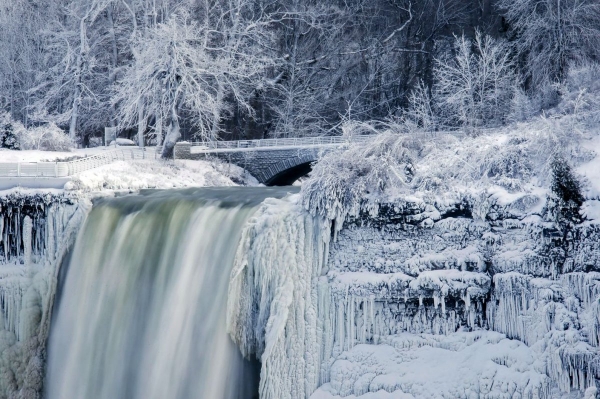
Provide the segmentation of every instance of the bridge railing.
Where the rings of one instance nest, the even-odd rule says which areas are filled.
[[[8,163],[0,162],[0,177],[67,177],[120,160],[158,159],[159,155],[154,149],[138,148],[130,148],[124,149],[119,149],[109,150],[98,154],[70,161],[44,162],[16,162]]]
[[[367,141],[374,136],[364,135],[362,136],[327,136],[313,137],[291,138],[280,138],[252,140],[224,141],[198,142],[189,143],[195,147],[204,147],[208,150],[231,149],[257,148],[274,147],[298,147],[316,145],[328,145],[361,142]]]

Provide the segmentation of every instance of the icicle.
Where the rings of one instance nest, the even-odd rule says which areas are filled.
[[[31,265],[32,244],[32,221],[29,216],[25,216],[23,223],[23,239],[22,237],[23,242],[24,254],[23,253],[25,268],[31,268],[32,264]]]
[[[0,244],[2,244],[4,252],[4,257],[6,262],[7,258],[7,256],[6,251],[7,253],[7,248],[8,244],[6,243],[4,233],[3,235],[4,229],[4,218],[2,214],[0,212]]]

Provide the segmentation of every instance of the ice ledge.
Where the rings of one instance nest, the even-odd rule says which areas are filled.
[[[373,297],[380,300],[399,299],[410,300],[424,298],[444,298],[448,297],[461,298],[472,298],[485,296],[489,291],[491,283],[490,277],[484,273],[464,271],[454,269],[436,270],[421,272],[416,278],[403,273],[393,273],[383,274],[372,272],[339,272],[335,271],[329,272],[327,276],[334,294],[348,294],[363,298]]]

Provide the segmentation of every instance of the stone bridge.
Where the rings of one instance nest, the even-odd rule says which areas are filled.
[[[175,159],[203,159],[214,157],[239,166],[245,169],[256,178],[259,182],[269,186],[277,186],[290,185],[299,178],[309,173],[313,163],[319,160],[324,154],[354,142],[363,142],[368,140],[370,136],[343,137],[338,136],[295,138],[210,142],[198,143],[180,142],[176,144],[174,153]]]

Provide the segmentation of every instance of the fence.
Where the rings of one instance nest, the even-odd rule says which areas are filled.
[[[66,177],[120,160],[156,159],[160,157],[154,148],[148,149],[144,148],[131,148],[129,149],[122,149],[108,150],[99,154],[70,161],[46,162],[28,162],[6,163],[0,163],[0,177]]]

